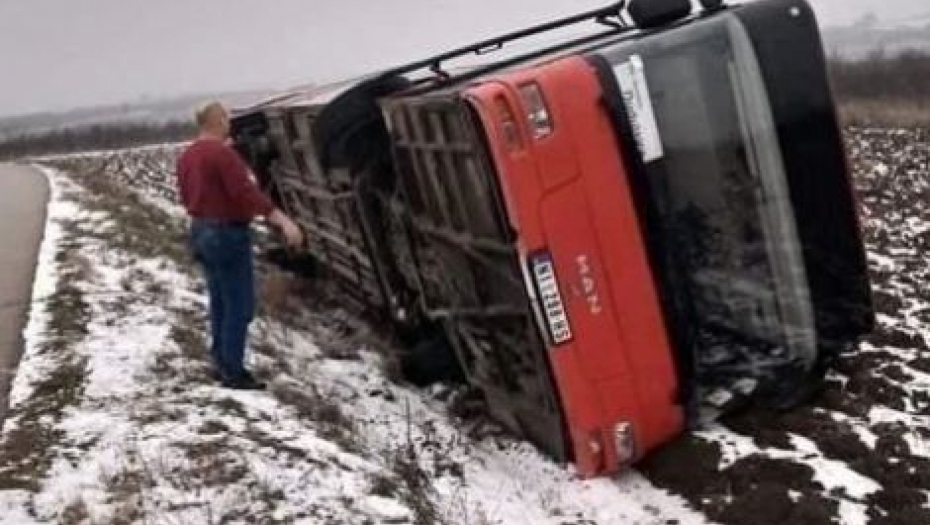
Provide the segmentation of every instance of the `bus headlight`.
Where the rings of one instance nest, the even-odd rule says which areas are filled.
[[[636,447],[634,431],[632,423],[624,421],[617,424],[615,428],[614,435],[615,446],[618,459],[621,464],[627,464],[632,463],[636,456]]]
[[[551,134],[553,130],[553,125],[549,110],[547,106],[539,85],[535,83],[520,86],[520,94],[527,116],[528,122],[534,138],[539,139],[543,138]]]

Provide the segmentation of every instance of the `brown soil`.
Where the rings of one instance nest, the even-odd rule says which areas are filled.
[[[761,450],[721,470],[719,446],[696,435],[685,436],[642,463],[642,472],[656,484],[681,495],[712,520],[729,525],[816,525],[841,523],[837,505],[843,500],[866,505],[870,525],[927,525],[930,521],[927,493],[930,489],[930,458],[909,446],[909,440],[930,440],[930,427],[888,423],[868,425],[869,411],[879,407],[896,410],[905,418],[910,415],[930,415],[930,391],[915,386],[914,377],[930,372],[930,349],[921,334],[930,330],[930,308],[913,308],[930,302],[930,263],[920,256],[930,245],[930,235],[910,230],[907,219],[928,219],[924,195],[930,191],[930,133],[920,131],[851,130],[847,137],[863,212],[864,235],[869,250],[892,258],[897,266],[892,270],[875,267],[872,272],[876,312],[900,320],[904,309],[915,311],[909,324],[879,324],[867,341],[872,348],[845,353],[835,368],[840,377],[827,380],[822,395],[810,405],[783,412],[752,408],[721,422],[732,431],[751,438]],[[852,470],[877,482],[881,489],[858,502],[842,490],[830,492],[815,481],[810,466],[767,456],[769,450],[795,451],[791,435],[804,437],[816,444],[823,457],[845,463]],[[876,438],[874,448],[863,442],[856,428],[870,431]],[[874,168],[880,163],[888,167],[887,173]]]

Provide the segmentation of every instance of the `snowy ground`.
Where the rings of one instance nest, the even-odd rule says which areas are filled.
[[[645,462],[639,470],[614,479],[583,481],[472,413],[467,394],[440,388],[422,392],[399,383],[377,335],[332,304],[325,288],[261,267],[262,310],[253,330],[253,367],[274,384],[268,393],[234,393],[217,388],[207,378],[202,285],[184,250],[181,214],[173,202],[170,168],[177,145],[47,159],[55,190],[23,365],[14,387],[14,408],[0,438],[0,524],[416,523],[421,524],[658,525],[720,523],[737,525],[930,524],[930,319],[930,223],[926,222],[930,184],[930,134],[925,132],[852,129],[848,133],[874,279],[880,329],[857,352],[844,356],[823,397],[814,404],[788,413],[747,412],[711,429],[684,437]]]
[[[326,291],[262,267],[262,309],[253,330],[252,367],[273,383],[269,393],[233,392],[216,387],[207,377],[203,286],[184,249],[181,213],[172,203],[166,172],[176,146],[45,160],[54,190],[23,362],[14,385],[12,410],[0,437],[0,523],[125,524],[303,523],[308,524],[408,523],[574,525],[693,525],[708,523],[702,515],[687,508],[685,500],[658,489],[636,472],[614,479],[584,481],[478,417],[461,420],[453,414],[469,412],[467,394],[442,388],[420,391],[394,381],[394,369],[365,325],[331,305],[319,303]]]

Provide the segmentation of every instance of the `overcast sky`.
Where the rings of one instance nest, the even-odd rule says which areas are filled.
[[[0,0],[0,115],[5,115],[131,101],[146,97],[259,88],[274,88],[341,77],[418,57],[500,31],[609,3],[603,0],[105,0]],[[928,0],[812,0],[825,24],[845,24],[872,10],[882,19],[900,19],[930,12]]]

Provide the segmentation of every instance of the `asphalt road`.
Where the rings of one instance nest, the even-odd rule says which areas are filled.
[[[15,368],[23,348],[22,332],[27,320],[39,247],[43,236],[49,192],[47,179],[34,168],[11,164],[0,164],[0,425],[7,410],[9,389]]]

